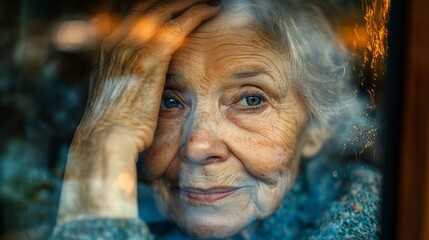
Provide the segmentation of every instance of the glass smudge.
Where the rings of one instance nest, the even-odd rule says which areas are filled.
[[[366,151],[371,151],[374,157],[376,151],[375,147],[378,128],[376,117],[377,103],[383,96],[376,96],[376,90],[383,82],[381,81],[384,77],[386,67],[385,62],[387,55],[387,42],[388,32],[387,28],[390,6],[390,0],[362,0],[363,19],[363,23],[356,23],[353,30],[354,34],[352,42],[353,53],[352,56],[355,62],[353,68],[360,82],[359,89],[354,90],[354,96],[367,99],[361,117],[362,121],[352,126],[349,133],[348,143],[344,144],[343,149],[352,148],[355,154],[356,159],[360,160],[362,154]]]
[[[339,177],[338,176],[338,174],[336,170],[333,170],[332,172],[332,176],[335,178]]]

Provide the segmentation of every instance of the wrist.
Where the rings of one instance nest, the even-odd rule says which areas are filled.
[[[68,158],[68,163],[64,179],[58,219],[61,222],[78,219],[89,218],[137,218],[138,213],[137,204],[137,187],[136,166],[135,162],[138,151],[131,138],[118,133],[117,131],[112,131],[84,132],[82,128],[78,130],[71,146]]]

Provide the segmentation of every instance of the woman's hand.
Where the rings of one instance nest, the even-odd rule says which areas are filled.
[[[100,62],[97,74],[91,85],[89,101],[84,115],[72,141],[63,186],[58,219],[61,222],[82,218],[105,217],[132,218],[137,217],[136,176],[135,162],[137,155],[152,143],[158,115],[166,74],[171,56],[184,40],[201,22],[214,16],[219,10],[219,1],[189,0],[167,0],[163,1],[149,0],[140,4],[115,34],[105,41],[102,46]]]

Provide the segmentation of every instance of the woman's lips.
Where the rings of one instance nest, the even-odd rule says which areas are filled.
[[[233,187],[216,187],[214,188],[207,189],[191,188],[178,188],[179,191],[182,196],[184,196],[190,200],[191,200],[203,203],[213,203],[226,197],[234,193],[239,188]]]

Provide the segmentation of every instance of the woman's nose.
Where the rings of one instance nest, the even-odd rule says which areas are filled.
[[[219,135],[219,129],[214,129],[207,126],[201,126],[204,124],[200,124],[193,127],[189,132],[182,147],[180,152],[182,160],[195,164],[199,164],[203,165],[208,164],[225,161],[229,156],[229,152],[228,148],[225,144],[222,139]]]

